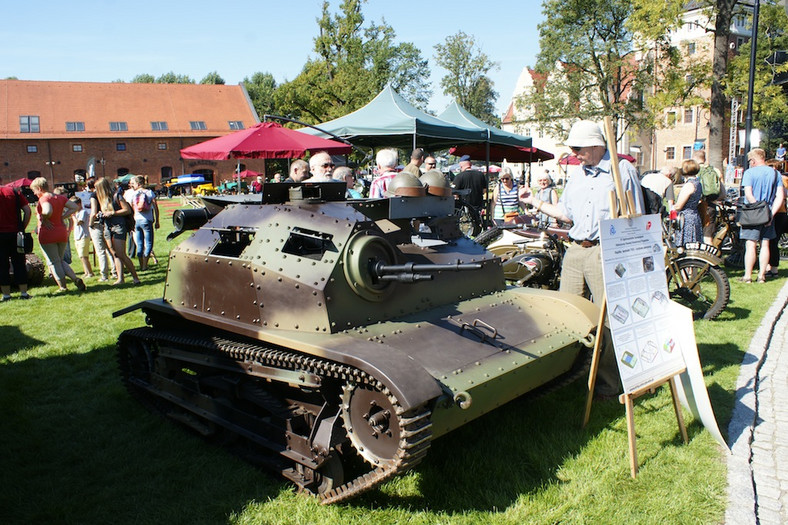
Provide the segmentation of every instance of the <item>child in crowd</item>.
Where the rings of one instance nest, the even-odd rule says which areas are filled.
[[[82,202],[79,197],[74,196],[70,200],[78,205],[78,209],[74,214],[74,225],[73,232],[77,255],[81,260],[85,279],[93,277],[93,273],[89,258],[90,244],[89,222],[90,212],[83,208]]]

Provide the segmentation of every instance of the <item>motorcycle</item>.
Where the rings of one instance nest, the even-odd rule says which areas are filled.
[[[568,242],[568,230],[556,228],[540,228],[530,225],[506,225],[494,227],[480,234],[475,240],[501,258],[506,280],[514,285],[557,290],[560,284],[561,267]],[[720,249],[701,243],[691,243],[679,248],[673,241],[673,230],[679,226],[678,221],[668,221],[663,227],[666,276],[670,298],[692,310],[694,319],[714,319],[725,309],[730,298],[730,285],[727,275],[721,267]]]

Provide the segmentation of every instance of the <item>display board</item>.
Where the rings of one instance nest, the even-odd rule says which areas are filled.
[[[617,363],[625,395],[659,379],[680,373],[685,367],[683,356],[677,345],[669,307],[670,303],[667,285],[661,223],[659,215],[644,215],[635,217],[602,220],[600,224],[600,235],[603,271],[607,300],[608,320],[615,350]]]

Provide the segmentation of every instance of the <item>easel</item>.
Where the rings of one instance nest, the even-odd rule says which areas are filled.
[[[633,400],[667,383],[670,387],[673,405],[681,435],[684,443],[688,443],[688,437],[677,395],[675,379],[677,375],[684,373],[685,368],[668,376],[657,379],[643,386],[632,392],[621,394],[618,401],[625,406],[626,411],[631,474],[632,478],[636,477],[638,470],[633,407]],[[622,217],[628,218],[638,216],[633,197],[630,192],[624,193],[619,167],[619,161],[616,149],[616,141],[610,116],[604,118],[605,133],[611,160],[611,167],[616,191],[610,193],[610,200],[611,218],[617,218],[619,209]],[[600,312],[588,381],[588,390],[582,427],[586,426],[589,420],[602,345],[604,325],[607,312],[607,297],[605,291],[600,308]]]

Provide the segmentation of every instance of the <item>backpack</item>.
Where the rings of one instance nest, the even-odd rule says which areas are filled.
[[[644,205],[644,214],[657,214],[663,216],[667,214],[663,203],[663,199],[660,195],[649,188],[642,186],[643,199]]]
[[[135,193],[132,200],[132,206],[133,210],[140,213],[145,212],[149,210],[151,206],[151,200],[148,195],[146,191],[141,190]]]
[[[698,175],[698,179],[701,183],[703,196],[718,196],[720,191],[720,182],[716,170],[712,167],[706,164],[700,171]]]

